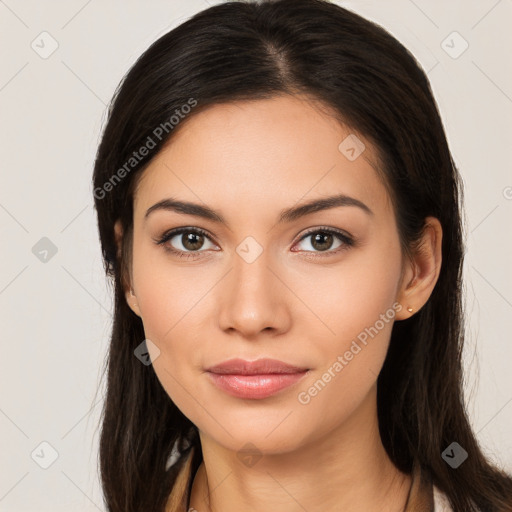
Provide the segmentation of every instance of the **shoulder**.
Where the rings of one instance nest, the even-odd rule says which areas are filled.
[[[434,508],[434,512],[454,512],[450,505],[447,497],[445,493],[444,493],[438,488],[434,484],[433,488]]]

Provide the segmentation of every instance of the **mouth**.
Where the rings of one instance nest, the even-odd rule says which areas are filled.
[[[206,369],[206,371],[216,374],[258,375],[269,374],[290,374],[297,373],[309,370],[309,368],[292,365],[276,359],[265,358],[253,361],[249,361],[241,359],[232,359],[213,366]]]
[[[239,359],[233,359],[208,368],[206,371],[212,383],[217,387],[232,396],[247,399],[263,399],[276,394],[303,379],[310,369],[290,364],[274,359],[262,359],[252,362]]]

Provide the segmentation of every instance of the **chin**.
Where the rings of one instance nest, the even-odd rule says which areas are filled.
[[[278,421],[273,414],[270,418],[259,412],[255,412],[254,416],[246,411],[239,415],[231,415],[225,413],[221,416],[223,420],[220,425],[209,418],[206,425],[197,424],[201,433],[206,435],[225,448],[238,454],[246,450],[251,451],[264,455],[273,455],[283,454],[295,451],[310,439],[309,431],[304,424],[298,417],[295,421],[291,421],[293,413],[288,416],[289,412],[283,413],[286,409],[281,409]],[[316,431],[312,426],[312,432]]]

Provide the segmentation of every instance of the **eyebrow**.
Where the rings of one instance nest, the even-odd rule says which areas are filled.
[[[289,222],[313,213],[338,207],[347,206],[357,207],[364,211],[367,215],[374,215],[373,211],[365,204],[357,199],[346,195],[340,194],[310,201],[301,205],[285,209],[280,212],[278,223]],[[191,215],[199,217],[215,222],[227,225],[226,221],[220,213],[206,206],[190,202],[177,200],[172,198],[166,198],[156,203],[147,210],[144,218],[147,219],[150,214],[158,210],[173,211],[178,213]]]

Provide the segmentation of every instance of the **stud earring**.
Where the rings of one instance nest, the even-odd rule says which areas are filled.
[[[407,310],[408,312],[412,313],[413,312],[413,308],[412,307],[408,307]]]

